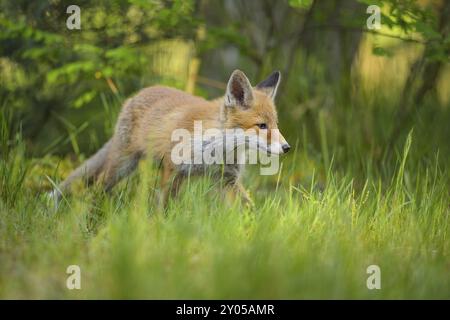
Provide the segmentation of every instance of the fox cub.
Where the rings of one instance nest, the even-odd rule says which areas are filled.
[[[193,173],[202,173],[206,171],[205,166],[176,163],[172,158],[172,150],[175,143],[172,137],[173,132],[179,128],[193,133],[195,122],[201,121],[202,131],[213,128],[223,131],[229,129],[239,129],[265,138],[258,140],[257,148],[271,154],[277,155],[288,152],[290,147],[278,129],[277,116],[274,100],[280,80],[280,72],[274,72],[265,80],[253,87],[244,73],[236,69],[230,76],[224,97],[209,101],[169,87],[155,86],[145,88],[125,102],[117,121],[114,134],[110,140],[96,153],[70,174],[52,193],[57,203],[63,193],[68,192],[72,183],[79,178],[100,183],[107,192],[123,178],[127,176],[135,170],[140,160],[149,155],[161,164],[162,170],[161,184],[163,205],[167,205],[167,200],[176,195],[184,178]],[[232,194],[241,197],[244,202],[252,202],[240,181],[240,174],[244,165],[240,163],[227,163],[223,165],[211,165],[207,167],[221,167],[218,171],[224,179],[225,186]]]

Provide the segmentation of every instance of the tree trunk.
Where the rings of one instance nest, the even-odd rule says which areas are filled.
[[[324,80],[331,87],[340,88],[346,91],[350,82],[351,67],[357,54],[366,17],[365,6],[355,0],[341,0],[319,1],[315,0],[311,8],[300,40],[301,46],[305,51],[307,59],[312,59],[321,63],[324,67],[323,79],[314,80],[313,82]],[[309,65],[307,62],[305,72],[309,76],[314,73],[309,69]]]
[[[435,89],[443,64],[443,60],[430,60],[429,58],[431,51],[432,53],[437,42],[429,41],[426,46],[421,56],[413,63],[403,89],[398,109],[396,115],[396,124],[391,135],[389,148],[391,148],[402,130],[410,124],[411,115],[420,108],[427,93]],[[444,1],[443,5],[438,11],[440,12],[438,26],[438,30],[444,40],[450,33],[449,17],[450,15],[450,1]],[[447,56],[450,54],[449,47],[447,46],[446,51]],[[418,84],[419,80],[422,83]]]

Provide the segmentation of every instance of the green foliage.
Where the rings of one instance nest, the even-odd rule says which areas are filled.
[[[289,5],[293,7],[305,9],[309,8],[312,4],[313,2],[313,0],[289,0]]]
[[[416,38],[423,43],[428,44],[431,49],[426,52],[427,58],[431,61],[436,61],[449,62],[450,39],[448,34],[446,35],[439,29],[441,23],[437,17],[439,13],[439,7],[433,7],[433,1],[421,3],[414,0],[401,1],[393,0],[382,0],[380,1],[360,1],[368,5],[377,5],[381,8],[383,8],[381,18],[381,24],[394,32],[399,32],[412,38]],[[377,54],[385,54],[387,51],[378,49],[374,51]]]
[[[122,94],[127,96],[139,88],[143,83],[162,75],[152,74],[149,66],[151,57],[148,52],[151,45],[159,40],[178,37],[188,39],[193,37],[197,22],[192,14],[194,1],[174,1],[170,2],[156,1],[106,1],[94,2],[88,1],[77,4],[81,7],[81,30],[67,30],[66,25],[66,9],[69,4],[65,1],[44,1],[36,2],[20,1],[14,4],[4,0],[0,4],[0,55],[3,59],[2,77],[6,84],[0,88],[0,97],[7,99],[17,108],[16,113],[23,122],[26,136],[34,138],[53,113],[65,113],[69,108],[87,108],[99,110],[101,94]],[[18,76],[24,74],[20,81],[15,81]]]

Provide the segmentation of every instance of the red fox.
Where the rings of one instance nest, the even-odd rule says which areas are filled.
[[[200,121],[203,129],[215,128],[219,130],[240,128],[247,132],[252,130],[254,134],[265,133],[265,139],[258,141],[258,147],[270,154],[288,153],[290,147],[278,129],[277,116],[274,100],[280,80],[280,72],[276,71],[255,87],[252,87],[246,75],[240,70],[235,70],[230,76],[224,96],[211,101],[168,87],[154,86],[143,89],[125,102],[117,121],[114,134],[110,140],[96,153],[70,174],[51,194],[58,201],[64,192],[68,191],[75,179],[82,178],[91,181],[98,181],[107,192],[123,178],[133,172],[142,158],[149,156],[162,164],[161,186],[163,203],[167,204],[168,199],[176,195],[184,178],[193,172],[204,172],[204,166],[179,164],[172,161],[172,150],[174,146],[172,135],[175,130],[182,129],[193,132],[195,122]],[[220,171],[224,179],[225,185],[233,194],[241,197],[243,201],[251,203],[250,198],[240,182],[240,178],[243,165],[238,163],[226,163]]]

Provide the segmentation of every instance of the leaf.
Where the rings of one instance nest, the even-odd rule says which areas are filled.
[[[296,8],[307,9],[311,7],[313,0],[289,0],[289,5]]]
[[[381,56],[390,57],[392,56],[392,53],[386,49],[382,47],[376,46],[374,46],[372,50],[372,53],[377,56]]]
[[[93,90],[92,90],[83,94],[74,101],[74,107],[78,109],[92,101],[96,96],[97,94],[97,92]]]
[[[429,40],[432,39],[439,39],[441,36],[439,32],[433,29],[433,27],[429,24],[427,24],[421,21],[417,21],[415,24],[416,31],[422,34],[424,37],[425,38]]]

